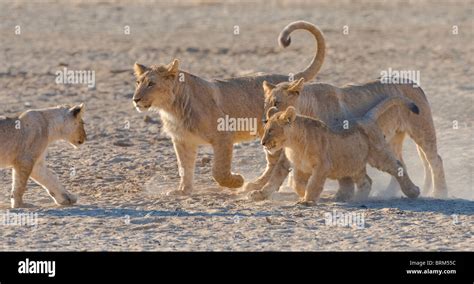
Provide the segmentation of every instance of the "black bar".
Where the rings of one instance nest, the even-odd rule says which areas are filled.
[[[106,280],[185,279],[193,280],[198,279],[247,279],[266,280],[270,279],[289,280],[303,279],[342,280],[417,280],[427,279],[433,281],[449,280],[450,284],[455,280],[474,280],[473,253],[469,252],[300,252],[266,252],[262,253],[240,252],[227,252],[223,253],[211,252],[50,252],[0,252],[0,282],[3,284],[15,281],[40,280],[54,281],[61,280]],[[49,278],[47,274],[19,274],[19,262],[27,260],[31,261],[55,261],[55,276]],[[443,275],[430,274],[426,269],[443,271]],[[420,275],[407,274],[407,270],[422,270]]]

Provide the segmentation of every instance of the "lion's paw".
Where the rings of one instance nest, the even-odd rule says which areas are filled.
[[[448,193],[447,189],[443,189],[441,190],[434,190],[433,193],[433,197],[439,199],[444,199],[448,198]]]
[[[305,199],[299,201],[295,204],[297,205],[309,207],[317,205],[316,204],[316,202],[314,201],[303,200]]]
[[[187,196],[191,195],[191,191],[178,189],[176,190],[172,190],[167,192],[166,195],[169,196]]]
[[[244,177],[238,174],[233,174],[230,176],[222,179],[216,178],[216,180],[221,186],[231,188],[238,188],[242,187],[244,183]]]
[[[67,206],[68,205],[72,205],[76,203],[77,201],[77,197],[74,195],[68,192],[65,192],[60,195],[61,196],[61,200],[56,200],[56,203],[59,205],[63,205]]]
[[[409,198],[413,199],[416,198],[420,195],[420,191],[419,187],[415,186],[410,187],[405,189],[402,188],[403,193]]]
[[[349,190],[341,188],[339,188],[335,196],[335,200],[338,202],[346,202],[351,200],[354,196],[354,190]]]
[[[253,191],[248,194],[248,199],[254,201],[261,201],[266,199],[270,196],[269,195],[267,192],[260,190],[255,190],[257,191]]]
[[[260,183],[256,182],[249,182],[244,185],[242,191],[245,192],[250,192],[259,190],[263,187]]]
[[[11,208],[35,208],[36,206],[34,204],[22,202],[23,201],[16,201],[12,199],[11,202]]]

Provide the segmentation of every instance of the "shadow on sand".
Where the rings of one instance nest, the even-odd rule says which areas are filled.
[[[184,210],[148,210],[129,208],[119,208],[109,207],[111,208],[89,205],[77,205],[79,206],[65,207],[53,209],[42,210],[39,214],[43,216],[60,217],[84,217],[107,218],[121,218],[127,216],[131,218],[154,217],[227,217],[231,218],[250,217],[260,217],[275,216],[275,214],[271,212],[264,212],[260,211],[252,214],[232,211],[223,208],[219,211],[210,213],[211,212],[191,212]]]
[[[372,199],[362,202],[347,203],[342,206],[352,208],[365,208],[374,209],[393,208],[405,211],[420,212],[431,212],[440,213],[448,215],[455,214],[474,215],[474,201],[463,199],[449,199],[445,200],[428,198],[419,198],[415,199],[401,198],[396,198],[392,199]]]

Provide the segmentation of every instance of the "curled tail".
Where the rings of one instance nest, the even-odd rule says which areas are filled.
[[[315,55],[312,61],[308,67],[304,70],[295,74],[294,79],[297,80],[303,77],[307,81],[312,80],[318,73],[322,66],[324,60],[326,47],[324,37],[321,31],[314,25],[308,22],[304,21],[296,21],[287,25],[281,32],[278,39],[280,46],[285,47],[289,46],[291,42],[290,34],[295,30],[302,29],[306,30],[313,34],[317,42],[317,50]]]
[[[414,102],[409,99],[402,97],[389,97],[384,99],[371,109],[364,115],[364,119],[372,120],[377,121],[379,117],[383,115],[386,111],[395,106],[403,106],[412,112],[416,114],[420,113],[418,106]]]

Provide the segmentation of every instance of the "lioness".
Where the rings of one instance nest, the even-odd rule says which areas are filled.
[[[399,182],[404,193],[411,198],[416,198],[419,194],[419,188],[414,185],[399,161],[395,157],[391,151],[381,131],[376,124],[377,118],[396,104],[404,105],[410,111],[418,114],[418,109],[414,103],[406,103],[405,99],[393,97],[384,100],[370,111],[361,119],[350,122],[348,130],[333,131],[325,123],[320,120],[309,117],[296,115],[296,109],[290,106],[284,111],[280,111],[275,107],[270,108],[267,113],[268,122],[266,123],[263,137],[261,143],[268,151],[273,152],[284,148],[286,156],[297,171],[302,175],[304,182],[298,185],[295,189],[302,199],[302,203],[309,204],[318,200],[326,179],[337,179],[349,177],[357,184],[358,192],[357,199],[365,199],[369,195],[372,181],[366,172],[366,163],[392,175]],[[401,175],[399,170],[403,171]]]
[[[378,118],[377,122],[395,155],[405,168],[402,155],[402,146],[406,133],[414,140],[417,145],[418,152],[424,164],[425,169],[424,194],[428,193],[434,179],[434,197],[444,198],[448,195],[442,160],[437,151],[436,134],[429,104],[425,95],[421,88],[412,83],[400,84],[387,84],[381,79],[361,85],[349,85],[341,88],[326,84],[314,83],[304,85],[303,79],[281,83],[277,85],[267,82],[262,83],[265,95],[265,112],[274,106],[281,110],[285,109],[289,106],[294,106],[300,114],[320,119],[327,124],[342,127],[346,120],[361,116],[384,99],[398,96],[406,98],[414,102],[420,109],[420,115],[415,115],[405,108],[395,107],[390,109]],[[281,175],[274,175],[268,184],[260,190],[251,193],[250,198],[257,200],[265,198],[272,192],[277,190],[286,177],[285,172]],[[341,186],[336,196],[337,200],[349,200],[353,195],[354,189],[352,179],[344,178],[339,181]],[[393,176],[387,191],[399,187]],[[293,183],[299,183],[298,178],[302,174],[295,170]]]
[[[262,120],[264,99],[261,87],[264,80],[274,83],[288,81],[288,76],[284,75],[268,74],[209,81],[179,69],[179,61],[175,59],[171,64],[147,67],[136,63],[134,67],[136,78],[136,88],[133,98],[133,104],[139,112],[151,109],[158,110],[162,119],[165,132],[171,137],[177,157],[181,181],[178,189],[168,193],[182,195],[192,193],[192,187],[195,163],[198,145],[209,144],[213,147],[214,157],[212,168],[212,174],[215,180],[222,186],[233,188],[241,187],[245,181],[241,175],[231,173],[231,167],[233,144],[256,138],[250,129],[246,131],[218,131],[218,120],[227,116],[236,119],[241,118],[254,119],[257,126],[257,134],[261,134],[263,129]],[[305,70],[294,75],[295,78],[303,78],[310,81],[317,74],[323,62],[325,49],[325,43],[323,35],[317,27],[307,22],[300,21],[289,24],[285,29],[291,31],[298,29],[308,30],[315,36],[317,43],[317,52],[311,63]],[[267,182],[272,172],[284,171],[288,169],[273,168],[280,156],[278,152],[273,155],[267,155],[267,167],[265,171],[251,186],[259,188]]]
[[[72,107],[62,106],[50,108],[25,111],[17,117],[0,117],[0,168],[13,168],[13,177],[11,197],[11,208],[24,207],[23,197],[29,177],[44,188],[58,205],[70,205],[76,202],[77,198],[63,187],[54,173],[47,168],[45,158],[48,145],[57,140],[65,140],[76,148],[85,142],[86,138],[82,116],[84,109],[84,104]]]

